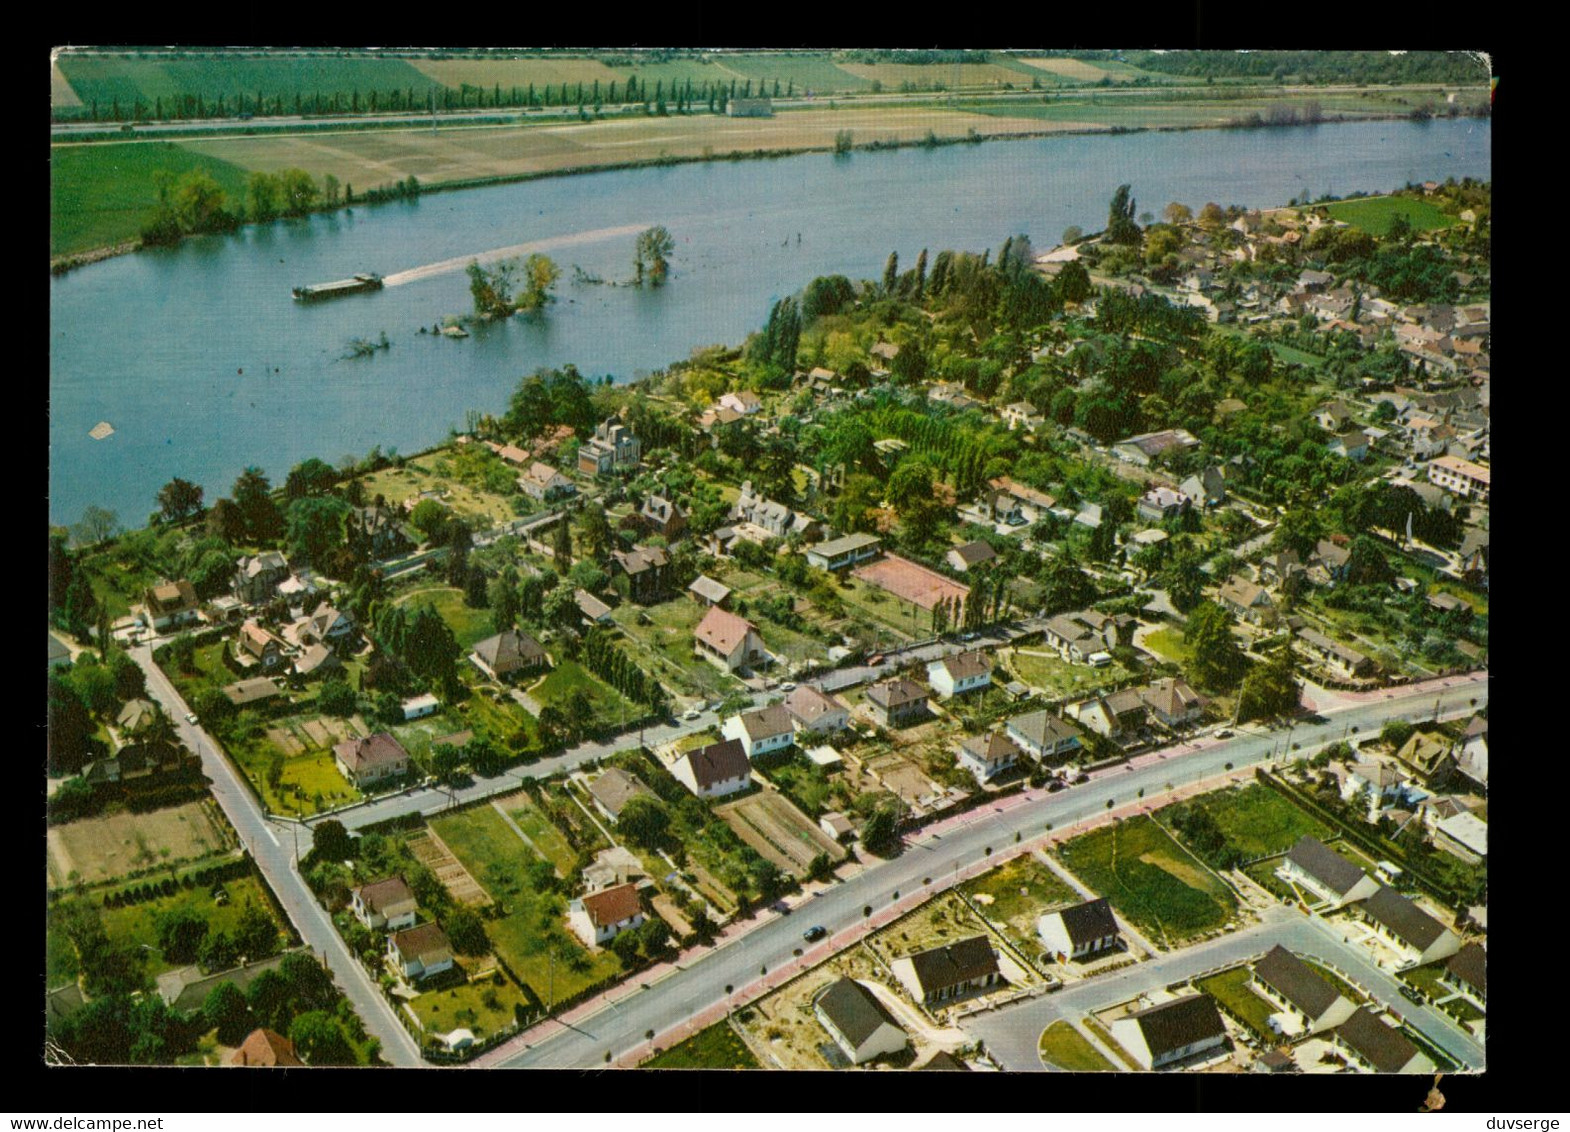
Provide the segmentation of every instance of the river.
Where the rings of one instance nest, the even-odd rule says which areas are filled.
[[[472,410],[500,411],[521,374],[571,361],[584,373],[630,381],[710,343],[738,343],[765,320],[772,303],[824,273],[877,279],[891,250],[907,268],[922,248],[983,250],[1024,231],[1044,250],[1070,225],[1098,230],[1115,186],[1130,182],[1140,211],[1159,213],[1168,201],[1274,207],[1303,193],[1385,191],[1410,181],[1492,175],[1489,121],[1461,119],[1425,122],[1385,121],[1283,129],[1074,136],[856,154],[839,159],[827,154],[603,172],[451,193],[263,226],[103,261],[50,280],[50,520],[74,523],[88,504],[106,507],[135,527],[154,509],[156,490],[175,475],[205,485],[208,503],[226,493],[243,467],[258,464],[279,484],[290,467],[311,455],[332,461],[379,446],[410,452],[440,440]],[[475,254],[522,245],[543,247],[564,269],[555,306],[455,341],[417,332],[470,305],[461,263]],[[573,265],[611,280],[630,276],[634,231],[664,224],[677,241],[670,283],[659,291],[572,284]],[[292,300],[291,287],[366,271],[408,279],[378,292],[305,306]],[[351,338],[375,339],[384,331],[393,345],[366,358],[344,360]],[[105,440],[88,435],[100,421],[115,429]]]

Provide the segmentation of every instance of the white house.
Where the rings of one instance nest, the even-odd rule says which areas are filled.
[[[1112,1022],[1112,1037],[1146,1070],[1156,1069],[1221,1046],[1227,1039],[1225,1027],[1212,999],[1203,993],[1181,997],[1128,1015]]]
[[[1018,763],[1021,750],[1010,738],[999,732],[989,732],[982,735],[969,736],[959,743],[957,755],[958,766],[971,772],[978,782],[984,784]]]
[[[1120,939],[1118,926],[1107,898],[1099,898],[1050,913],[1039,918],[1036,928],[1046,952],[1061,963],[1069,959],[1082,959],[1117,947]]]
[[[991,683],[992,668],[986,652],[977,650],[943,658],[928,664],[929,685],[944,699],[988,687]]]
[[[1314,1034],[1338,1026],[1347,1020],[1355,1010],[1355,1005],[1320,976],[1305,962],[1278,944],[1254,965],[1252,989],[1285,1015],[1277,1027],[1281,1033]]]
[[[410,765],[408,753],[391,733],[380,732],[364,738],[348,740],[334,747],[335,763],[342,774],[359,789],[407,773]]]
[[[842,977],[827,986],[814,1001],[814,1012],[818,1020],[852,1064],[860,1065],[879,1056],[900,1052],[908,1046],[908,1035],[870,991],[851,979]]]
[[[1332,1032],[1335,1044],[1364,1069],[1377,1073],[1426,1074],[1434,1072],[1435,1064],[1394,1027],[1387,1024],[1364,1007],[1360,1007]]]
[[[755,625],[745,619],[714,605],[710,608],[694,630],[695,653],[729,672],[768,661],[770,657]]]
[[[381,929],[396,931],[414,926],[417,912],[417,901],[412,891],[400,875],[357,887],[351,893],[351,910],[364,926],[372,930]]]
[[[789,747],[793,742],[795,730],[794,721],[782,703],[732,716],[723,721],[721,731],[725,738],[741,742],[748,760]]]
[[[1303,835],[1289,852],[1277,872],[1282,879],[1300,885],[1334,910],[1371,897],[1380,889],[1378,882],[1311,836]]]
[[[996,985],[1003,981],[996,954],[986,936],[978,935],[896,959],[891,965],[890,970],[916,1001],[930,1007],[961,998]]]
[[[820,733],[834,733],[849,726],[849,710],[833,697],[809,685],[801,685],[791,692],[782,705],[789,714],[797,731],[810,731]]]
[[[1010,719],[1006,726],[1006,733],[1024,750],[1039,760],[1053,762],[1065,759],[1081,747],[1080,733],[1072,726],[1044,709]]]
[[[569,906],[568,924],[578,938],[591,947],[602,947],[623,931],[638,928],[645,920],[640,898],[636,886],[629,883],[615,886],[573,900]]]
[[[388,937],[387,959],[406,980],[420,980],[451,969],[454,964],[454,954],[449,940],[444,931],[436,923],[428,923],[396,932]]]
[[[1387,886],[1381,886],[1377,892],[1361,903],[1360,910],[1364,919],[1384,941],[1394,946],[1405,958],[1407,966],[1421,966],[1453,955],[1460,950],[1461,942],[1456,934],[1422,910],[1409,899]]]
[[[746,789],[751,783],[751,767],[741,740],[732,738],[684,753],[671,767],[671,773],[698,797],[707,798],[721,797]]]
[[[806,555],[809,565],[819,569],[837,571],[874,557],[880,553],[881,541],[877,536],[863,533],[858,533],[820,543],[808,548]]]
[[[427,693],[403,701],[401,705],[405,721],[417,719],[434,714],[440,707],[440,702],[435,695]]]
[[[717,403],[719,407],[727,408],[745,417],[756,413],[762,409],[762,402],[756,393],[749,391],[737,391],[724,394]]]

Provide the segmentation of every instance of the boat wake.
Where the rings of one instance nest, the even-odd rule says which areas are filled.
[[[635,235],[647,228],[647,224],[630,224],[617,227],[598,229],[557,236],[454,258],[387,275],[383,281],[385,287],[394,287],[464,270],[471,261],[485,264],[504,259],[590,244],[610,239]]]

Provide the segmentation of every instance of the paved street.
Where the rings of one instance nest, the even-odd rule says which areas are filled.
[[[1479,1070],[1484,1067],[1484,1051],[1480,1043],[1434,1005],[1415,1006],[1399,996],[1398,980],[1375,966],[1360,947],[1345,942],[1339,925],[1279,904],[1264,912],[1260,925],[1071,986],[1063,991],[968,1017],[961,1025],[969,1034],[984,1041],[986,1048],[1005,1070],[1042,1071],[1037,1045],[1042,1031],[1055,1020],[1074,1020],[1087,1012],[1115,1005],[1207,972],[1258,957],[1278,944],[1298,954],[1327,963],[1353,976],[1353,980],[1417,1026],[1435,1044],[1470,1069]]]
[[[264,820],[261,806],[228,759],[202,729],[184,720],[189,708],[152,659],[149,645],[132,648],[129,653],[146,674],[148,694],[176,721],[182,741],[200,757],[213,794],[304,941],[326,960],[336,984],[354,1005],[369,1032],[381,1040],[382,1058],[394,1066],[417,1067],[424,1065],[414,1042],[394,1017],[379,989],[349,952],[324,911],[294,867],[295,844],[290,832],[280,832]],[[303,838],[298,851],[304,853],[309,841]]]
[[[916,833],[898,858],[875,864],[857,877],[799,901],[789,917],[763,911],[754,926],[739,925],[714,949],[693,949],[676,961],[533,1029],[476,1060],[475,1065],[581,1067],[631,1061],[651,1045],[644,1035],[651,1030],[662,1047],[848,945],[872,928],[892,920],[935,891],[987,869],[995,851],[1041,840],[1049,825],[1060,834],[1073,824],[1107,819],[1109,799],[1116,812],[1132,813],[1155,804],[1165,792],[1208,786],[1282,754],[1287,745],[1282,733],[1247,733],[1226,741],[1204,740],[1140,757],[1130,764],[1099,772],[1089,783],[1055,794],[1032,790]],[[1353,725],[1366,732],[1393,718],[1425,719],[1437,708],[1443,717],[1463,716],[1487,700],[1487,675],[1477,674],[1384,693],[1326,711],[1327,723],[1295,728],[1299,756],[1341,738]],[[828,928],[829,938],[797,959],[802,931],[815,924]]]

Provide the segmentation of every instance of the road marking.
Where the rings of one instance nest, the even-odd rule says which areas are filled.
[[[265,822],[262,826],[263,830],[276,847],[281,846],[277,838],[273,833],[270,827]]]

